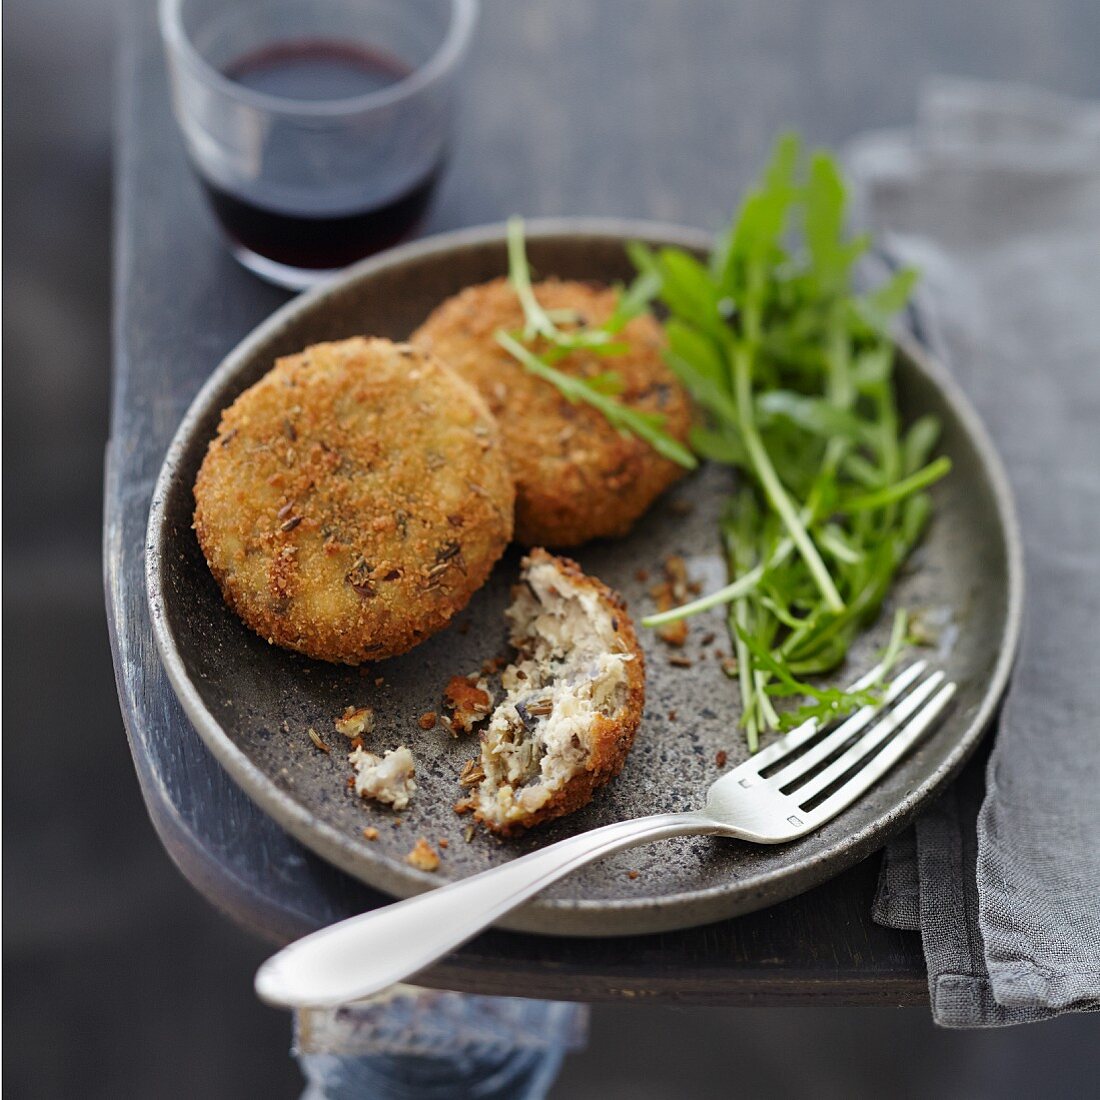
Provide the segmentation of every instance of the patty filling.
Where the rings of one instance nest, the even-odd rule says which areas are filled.
[[[600,717],[611,719],[627,702],[629,694],[627,664],[634,659],[619,634],[618,612],[593,589],[577,584],[552,560],[535,560],[528,567],[507,615],[517,659],[502,672],[501,684],[506,696],[494,711],[482,737],[480,767],[469,768],[464,781],[475,786],[466,805],[488,821],[501,824],[520,821],[541,809],[575,776],[585,771],[593,725]]]
[[[359,747],[350,752],[348,759],[355,770],[355,791],[360,797],[372,799],[391,806],[398,811],[405,809],[417,788],[414,778],[415,764],[411,751],[404,745],[388,751],[381,757]]]

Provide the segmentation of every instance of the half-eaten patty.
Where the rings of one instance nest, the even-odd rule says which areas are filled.
[[[506,835],[574,811],[589,802],[595,790],[620,772],[631,747],[644,709],[645,661],[621,598],[596,579],[585,575],[575,562],[535,548],[523,563],[522,578],[507,613],[517,659],[502,672],[503,697],[481,735],[481,760],[468,763],[462,781],[473,789],[455,809],[469,810],[492,831]]]

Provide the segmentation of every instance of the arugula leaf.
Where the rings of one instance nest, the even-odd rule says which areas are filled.
[[[692,449],[703,458],[732,466],[747,467],[750,463],[745,449],[738,436],[729,430],[722,430],[700,426],[691,428],[690,441]]]
[[[855,263],[871,244],[867,236],[847,233],[845,181],[834,159],[823,150],[806,157],[796,134],[780,136],[768,164],[704,264],[680,250],[629,247],[635,266],[668,311],[666,359],[705,417],[692,431],[692,447],[709,460],[738,469],[740,484],[719,521],[730,582],[684,606],[644,619],[643,626],[659,625],[725,604],[737,664],[743,727],[751,750],[764,731],[810,718],[829,720],[873,698],[873,692],[851,693],[807,681],[839,666],[859,632],[876,616],[902,564],[925,530],[932,510],[928,488],[951,469],[949,460],[932,456],[940,429],[934,417],[924,417],[902,430],[893,380],[894,348],[889,336],[892,319],[905,305],[918,275],[911,268],[898,271],[881,285],[858,294],[853,287]],[[882,664],[892,666],[905,644],[905,612],[896,614]],[[779,713],[773,703],[784,699],[795,705]]]
[[[874,492],[850,498],[839,503],[839,510],[849,513],[879,509],[904,498],[932,484],[950,472],[951,462],[946,456],[942,456],[903,480],[884,487]]]
[[[638,410],[616,399],[624,391],[621,377],[611,370],[585,379],[556,369],[552,364],[578,349],[609,357],[629,351],[628,346],[613,339],[633,317],[643,312],[662,282],[656,269],[643,270],[628,290],[620,290],[613,315],[602,326],[581,326],[567,330],[560,328],[554,317],[540,305],[534,292],[524,242],[524,223],[520,217],[511,217],[507,226],[509,278],[524,311],[525,325],[522,333],[510,334],[501,330],[495,334],[495,340],[531,373],[554,385],[571,403],[583,402],[599,410],[616,430],[641,439],[662,456],[690,470],[699,464],[690,450],[664,430],[665,418],[661,413]],[[526,344],[538,339],[549,346],[539,355]]]
[[[608,333],[617,334],[634,318],[646,312],[651,301],[660,289],[661,281],[659,274],[655,272],[642,272],[633,281],[628,288],[618,287],[618,296],[613,314],[601,327]]]
[[[507,222],[507,240],[509,260],[509,278],[524,311],[526,322],[523,337],[527,342],[543,336],[558,351],[563,353],[580,348],[600,349],[606,352],[612,343],[613,334],[604,328],[581,328],[567,331],[560,329],[539,303],[534,293],[525,249],[523,219],[513,215]]]
[[[828,439],[844,437],[858,443],[867,442],[870,434],[865,425],[856,415],[823,399],[811,397],[788,390],[772,390],[761,393],[754,401],[762,425],[776,418],[785,419],[803,431]]]
[[[941,426],[935,416],[925,415],[914,422],[905,435],[902,448],[903,460],[903,472],[909,476],[926,463],[940,435]]]
[[[852,308],[861,320],[871,328],[881,334],[888,335],[890,325],[894,316],[906,305],[919,278],[919,274],[916,269],[908,267],[900,269],[886,282],[874,290],[861,297],[853,297],[851,301]]]
[[[640,411],[618,401],[599,386],[593,386],[591,380],[568,374],[558,370],[542,360],[511,335],[499,330],[495,335],[495,340],[531,373],[551,383],[571,402],[582,402],[597,408],[614,427],[621,431],[641,438],[664,457],[689,469],[697,467],[697,459],[684,445],[663,431],[664,418],[661,414]],[[596,376],[606,380],[607,376]]]
[[[845,247],[843,236],[845,193],[842,179],[834,161],[824,154],[815,153],[811,161],[805,201],[805,235],[812,266],[821,288],[830,290],[846,276],[852,259],[850,248]]]
[[[720,343],[673,317],[664,325],[669,354],[679,359],[689,370],[705,377],[709,383],[719,387],[725,385],[726,367]]]

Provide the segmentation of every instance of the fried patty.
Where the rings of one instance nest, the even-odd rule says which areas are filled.
[[[354,664],[401,654],[443,627],[480,587],[511,537],[514,491],[498,427],[475,389],[425,351],[381,339],[358,338],[316,345],[282,360],[225,411],[196,481],[194,527],[207,562],[227,602],[249,627],[273,643],[322,660]]]
[[[645,691],[644,658],[622,599],[598,580],[585,575],[575,562],[536,549],[528,556],[508,614],[517,659],[503,671],[501,683],[506,693],[482,733],[480,760],[469,762],[461,779],[472,791],[455,809],[472,811],[491,831],[507,835],[572,812],[588,803],[596,790],[621,772],[643,715]]]
[[[571,404],[552,384],[530,374],[493,339],[499,328],[513,333],[523,328],[524,315],[512,286],[503,278],[464,290],[441,304],[413,336],[413,343],[438,355],[478,388],[501,424],[506,450],[516,482],[516,538],[525,545],[574,546],[596,537],[624,535],[663,490],[684,472],[678,465],[660,456],[646,442],[615,430],[601,413],[587,404]],[[553,364],[560,370],[584,377],[616,372],[624,385],[617,398],[633,408],[665,415],[667,432],[684,441],[691,420],[687,396],[662,358],[663,332],[651,315],[634,318],[618,337],[630,350],[613,358],[579,350]],[[617,292],[604,286],[551,279],[535,285],[535,294],[545,310],[570,310],[589,324],[602,323],[614,312]]]

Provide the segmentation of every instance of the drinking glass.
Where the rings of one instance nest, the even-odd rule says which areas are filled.
[[[191,160],[234,255],[246,267],[267,280],[292,289],[304,289],[354,261],[400,241],[413,231],[427,209],[445,162],[461,64],[467,52],[477,14],[476,0],[160,0],[160,17],[175,110]]]

